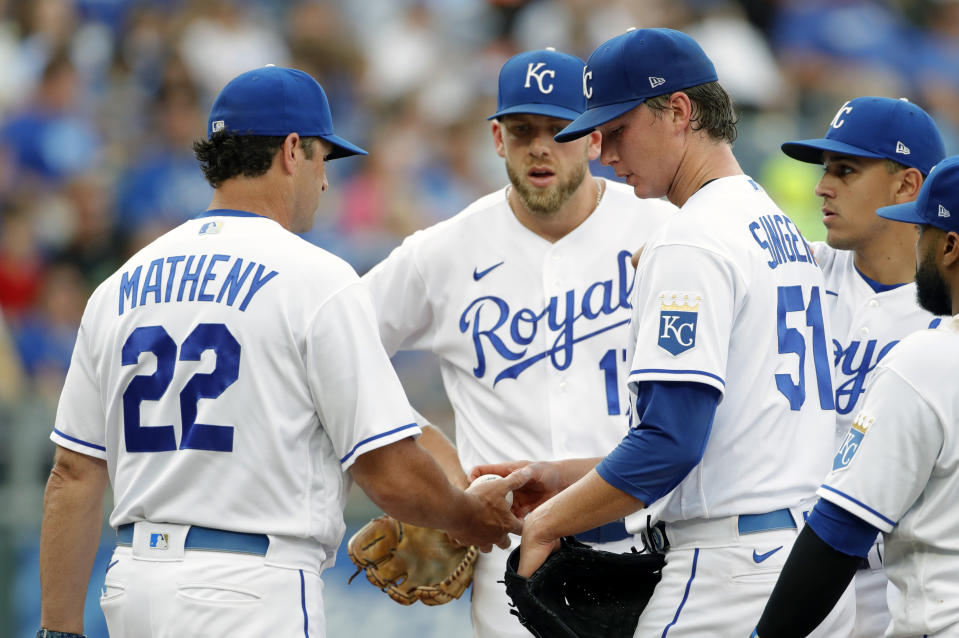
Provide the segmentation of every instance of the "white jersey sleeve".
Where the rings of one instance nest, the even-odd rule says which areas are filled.
[[[104,406],[101,397],[99,381],[88,348],[89,339],[86,334],[91,323],[85,319],[81,323],[76,343],[59,401],[59,407],[52,437],[57,444],[73,451],[106,460],[107,456],[104,426],[105,420]],[[84,316],[90,311],[88,306]]]
[[[330,434],[332,442],[344,470],[349,468],[358,456],[370,450],[409,436],[415,421],[410,408],[408,420],[384,431],[381,426],[395,416],[395,406],[405,404],[406,398],[384,349],[377,341],[377,329],[373,307],[366,288],[357,280],[339,292],[318,308],[306,345],[306,365],[310,385],[320,422]]]
[[[724,393],[729,341],[738,306],[737,291],[743,291],[742,281],[732,264],[713,252],[690,246],[672,244],[657,247],[650,251],[648,265],[640,276],[637,306],[647,315],[658,315],[658,321],[639,321],[637,343],[642,345],[642,356],[630,372],[630,385],[649,379],[705,383]]]
[[[424,277],[417,262],[416,246],[422,238],[422,231],[417,231],[391,252],[387,259],[379,263],[364,276],[364,280],[370,288],[381,310],[376,314],[382,343],[390,356],[401,350],[430,349],[431,328],[434,320],[433,303]]]

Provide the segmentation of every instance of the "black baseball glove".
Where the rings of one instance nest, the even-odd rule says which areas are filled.
[[[514,607],[511,611],[536,638],[632,638],[640,616],[660,579],[665,560],[661,553],[615,553],[598,550],[579,542],[573,537],[563,537],[560,549],[550,555],[542,566],[528,579],[517,574],[521,548],[514,549],[508,558],[505,579],[506,589]]]

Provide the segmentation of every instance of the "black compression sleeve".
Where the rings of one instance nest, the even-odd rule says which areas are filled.
[[[755,631],[760,638],[803,638],[815,629],[826,617],[836,604],[851,581],[862,559],[839,552],[821,540],[811,528],[806,525],[798,536]]]

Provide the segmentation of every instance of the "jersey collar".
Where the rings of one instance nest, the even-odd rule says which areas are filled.
[[[196,216],[196,219],[215,216],[218,217],[255,217],[266,218],[266,217],[252,212],[230,209],[211,209],[203,212]]]
[[[907,284],[905,283],[900,283],[885,285],[865,275],[858,267],[853,264],[855,269],[858,274],[873,290],[876,294],[892,290]]]

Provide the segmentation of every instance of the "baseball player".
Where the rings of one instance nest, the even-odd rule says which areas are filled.
[[[419,429],[378,337],[370,296],[348,264],[292,234],[310,229],[320,194],[327,188],[324,161],[366,152],[334,134],[327,98],[319,84],[302,71],[270,66],[239,75],[222,90],[209,114],[209,138],[193,145],[214,194],[210,209],[147,245],[97,288],[86,307],[51,437],[58,447],[45,496],[41,543],[42,627],[39,637],[78,636],[82,631],[84,597],[100,529],[103,492],[109,478],[115,497],[110,523],[117,531],[117,547],[108,568],[101,604],[111,636],[324,636],[321,571],[332,563],[345,528],[342,511],[352,479],[383,509],[400,519],[445,530],[460,541],[481,544],[504,542],[521,524],[506,511],[507,482],[492,481],[468,495],[450,485],[430,455],[414,441]]]
[[[572,485],[531,512],[524,523],[519,573],[527,577],[540,566],[561,537],[628,514],[627,529],[638,531],[655,521],[664,522],[668,547],[663,575],[639,620],[635,636],[746,636],[753,629],[750,613],[762,609],[830,459],[834,417],[829,328],[823,317],[824,279],[797,227],[739,166],[730,148],[736,132],[731,100],[718,82],[713,64],[692,37],[670,29],[633,29],[601,45],[589,58],[584,75],[588,109],[556,138],[571,141],[598,129],[602,135],[601,158],[642,197],[666,196],[680,209],[646,247],[639,261],[632,324],[634,350],[628,379],[632,425],[628,436],[604,458],[531,465],[519,471],[530,476],[530,484],[515,494],[528,507],[536,489],[546,495],[573,481]],[[819,628],[822,636],[845,636],[852,625],[852,598]],[[661,548],[663,535],[649,536]]]
[[[921,330],[904,338],[878,365],[853,422],[835,457],[832,471],[818,491],[820,497],[784,568],[754,635],[783,637],[804,636],[827,612],[849,581],[881,531],[885,540],[885,571],[892,585],[889,598],[891,618],[885,637],[959,636],[959,599],[954,578],[959,570],[959,529],[952,509],[959,495],[959,450],[954,439],[959,418],[959,395],[952,380],[959,355],[959,317],[953,316],[939,330]],[[878,208],[877,213],[886,219],[918,225],[916,286],[920,305],[935,316],[959,314],[959,224],[953,211],[959,210],[959,157],[949,157],[933,168],[914,202]]]
[[[499,74],[498,110],[489,118],[496,151],[504,158],[510,185],[478,200],[454,217],[411,236],[365,276],[376,306],[380,332],[388,353],[406,349],[430,350],[440,357],[443,380],[455,414],[457,450],[438,430],[427,428],[422,441],[438,458],[446,458],[450,479],[462,486],[468,482],[463,468],[515,458],[554,459],[581,454],[597,455],[612,447],[626,433],[626,395],[621,386],[627,370],[624,346],[629,322],[634,271],[629,259],[675,208],[662,200],[638,201],[624,185],[590,176],[588,161],[599,156],[598,132],[573,144],[558,144],[552,137],[586,108],[582,90],[583,60],[549,49],[522,53],[506,61]],[[507,553],[495,550],[480,558],[474,580],[472,611],[474,634],[479,637],[529,636],[509,610],[502,580]],[[634,541],[621,520],[583,532],[581,539],[625,552]]]
[[[783,143],[782,148],[787,155],[801,161],[824,164],[824,174],[815,191],[823,200],[823,222],[827,230],[826,243],[812,243],[814,254],[824,273],[826,282],[825,299],[833,332],[838,448],[852,424],[861,397],[868,388],[877,365],[903,337],[916,330],[938,325],[940,319],[918,305],[914,288],[916,227],[875,216],[877,207],[914,201],[926,174],[945,156],[944,145],[934,121],[919,107],[907,101],[881,97],[859,97],[843,104],[830,124],[824,138]],[[887,579],[882,569],[882,542],[872,548],[856,577],[856,638],[871,638],[882,634],[890,620],[885,596]]]

